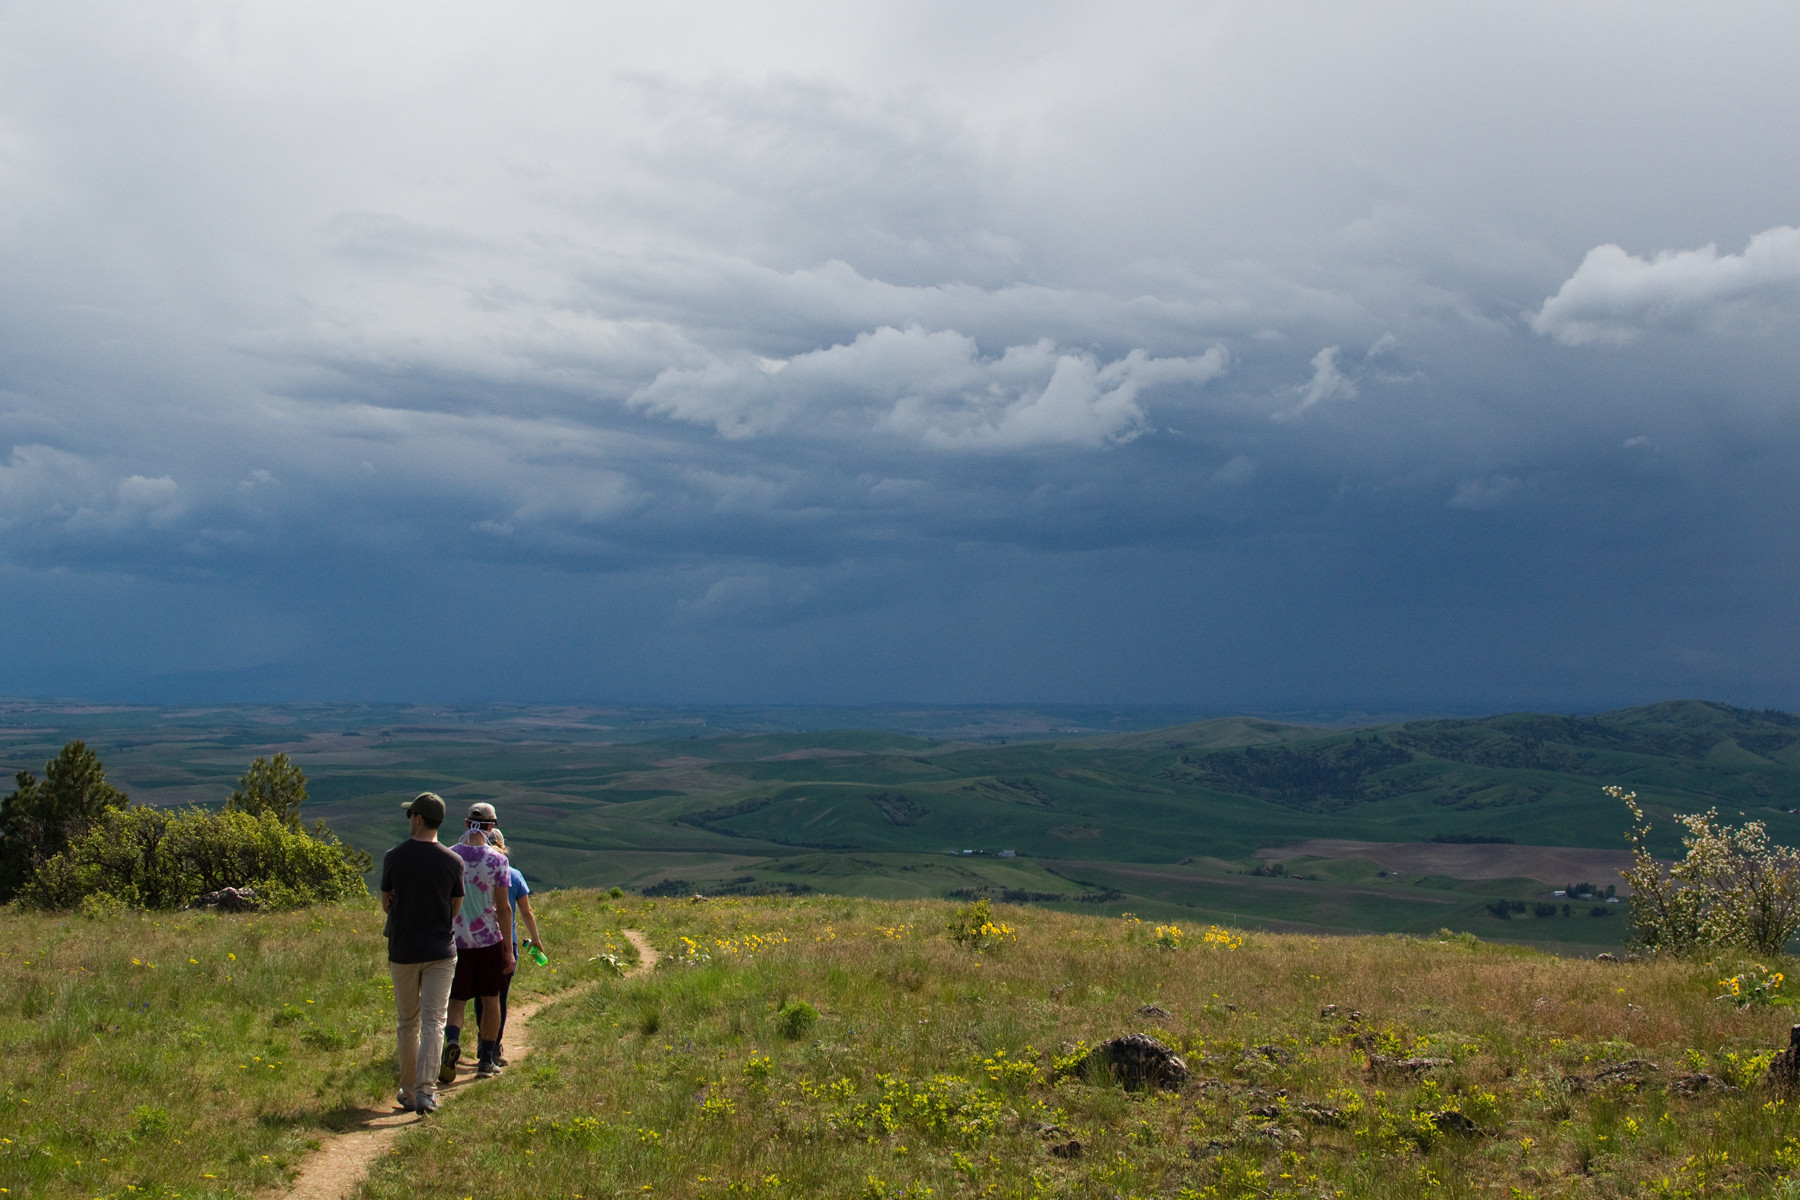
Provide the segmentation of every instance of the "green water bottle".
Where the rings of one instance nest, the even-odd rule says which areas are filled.
[[[539,966],[546,966],[549,960],[542,948],[528,937],[523,944],[524,953]]]

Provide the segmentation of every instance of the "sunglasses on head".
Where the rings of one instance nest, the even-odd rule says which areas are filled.
[[[478,827],[485,830],[494,828],[497,825],[497,821],[485,821],[473,819],[465,819],[465,825],[468,827]]]

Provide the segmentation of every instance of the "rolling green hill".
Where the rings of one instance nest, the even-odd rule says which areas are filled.
[[[794,731],[764,710],[739,715],[747,729],[720,728],[733,714],[679,710],[413,709],[334,706],[202,710],[5,710],[0,741],[10,767],[36,767],[68,736],[86,736],[134,798],[155,803],[217,803],[252,755],[286,750],[307,770],[313,798],[308,811],[375,853],[401,835],[395,803],[426,787],[456,803],[495,802],[521,865],[540,882],[715,894],[832,892],[896,898],[989,895],[1085,911],[1215,919],[1315,931],[1471,929],[1483,936],[1587,946],[1619,941],[1624,905],[1580,904],[1548,895],[1568,883],[1616,884],[1627,814],[1600,790],[1612,782],[1636,789],[1657,824],[1662,853],[1677,850],[1671,812],[1718,808],[1727,820],[1764,819],[1781,842],[1800,840],[1800,717],[1682,700],[1584,717],[1521,713],[1474,719],[1415,721],[1344,730],[1241,717],[1052,740],[1059,717],[1007,710],[1003,733],[954,740],[862,728]],[[961,732],[984,727],[966,711],[950,722]]]

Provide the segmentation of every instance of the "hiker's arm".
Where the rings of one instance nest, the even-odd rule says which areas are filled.
[[[510,969],[516,961],[513,950],[513,918],[508,893],[508,884],[503,882],[495,885],[491,890],[502,934],[501,944],[505,961]]]
[[[384,912],[390,912],[392,907],[393,893],[391,890],[385,890],[380,893],[380,898],[381,906]]]
[[[518,903],[518,910],[530,935],[530,940],[541,949],[542,944],[534,914],[527,894],[520,897]]]

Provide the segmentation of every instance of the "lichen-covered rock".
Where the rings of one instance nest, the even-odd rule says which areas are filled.
[[[238,888],[227,887],[217,891],[206,893],[198,897],[190,907],[200,909],[210,908],[230,912],[250,911],[257,906],[257,898],[253,887]]]
[[[1431,1070],[1452,1065],[1452,1060],[1422,1057],[1392,1057],[1372,1053],[1368,1055],[1368,1070],[1370,1074],[1382,1077],[1418,1077]]]
[[[1485,1133],[1478,1124],[1460,1111],[1452,1110],[1444,1110],[1428,1114],[1428,1119],[1436,1130],[1442,1133],[1468,1137],[1478,1136]]]
[[[1316,1125],[1341,1128],[1348,1124],[1341,1110],[1330,1106],[1312,1103],[1302,1103],[1294,1109],[1297,1114]]]
[[[1082,1061],[1083,1071],[1102,1066],[1114,1080],[1130,1091],[1152,1087],[1162,1090],[1178,1090],[1189,1081],[1191,1073],[1185,1061],[1168,1048],[1149,1036],[1139,1033],[1115,1038],[1093,1048]]]
[[[1660,1069],[1655,1063],[1642,1059],[1632,1059],[1604,1065],[1591,1075],[1565,1075],[1562,1082],[1572,1093],[1581,1094],[1594,1088],[1615,1085],[1638,1086],[1648,1081],[1647,1077]]]
[[[1705,1073],[1696,1073],[1679,1077],[1670,1085],[1672,1090],[1683,1094],[1694,1095],[1709,1092],[1731,1093],[1741,1089],[1716,1076]]]

